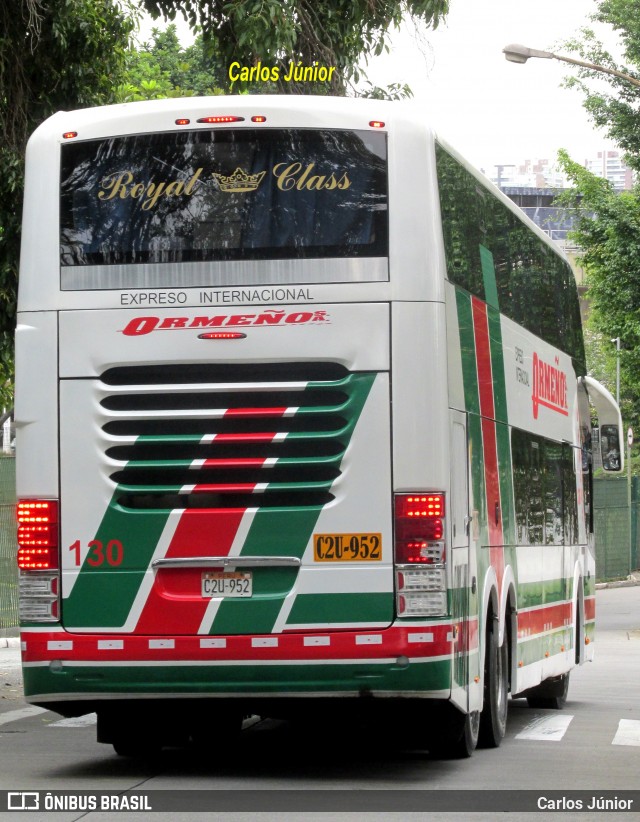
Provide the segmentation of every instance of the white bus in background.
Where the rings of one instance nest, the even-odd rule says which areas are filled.
[[[59,113],[38,128],[28,146],[16,355],[16,404],[20,589],[25,694],[29,701],[68,716],[98,711],[98,739],[129,755],[169,744],[200,742],[238,728],[247,713],[281,717],[297,711],[393,710],[431,750],[468,756],[479,743],[497,747],[505,731],[509,692],[538,705],[559,705],[565,700],[571,668],[592,657],[595,595],[589,394],[609,445],[620,451],[620,413],[608,392],[586,375],[576,286],[565,259],[539,230],[440,139],[411,104],[332,98],[238,96],[157,101]]]

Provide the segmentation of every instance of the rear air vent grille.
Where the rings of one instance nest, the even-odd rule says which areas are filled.
[[[371,375],[353,373],[333,362],[275,364],[138,366],[112,369],[101,375],[104,449],[112,467],[109,479],[117,486],[118,504],[129,509],[207,508],[219,510],[251,507],[292,508],[325,505],[333,499],[331,488],[341,475],[341,463],[370,383]]]

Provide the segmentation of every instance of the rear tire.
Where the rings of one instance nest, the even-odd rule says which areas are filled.
[[[161,751],[162,745],[157,741],[144,741],[137,739],[132,736],[123,734],[112,742],[115,753],[119,756],[133,758],[150,758],[157,755]]]
[[[568,672],[560,676],[546,680],[539,685],[526,691],[525,694],[529,707],[539,709],[551,709],[560,710],[566,705],[568,694],[570,673]]]
[[[428,747],[430,755],[434,758],[442,758],[461,759],[471,757],[477,746],[480,724],[480,712],[476,711],[465,715],[461,713],[451,704],[445,706],[445,715],[438,724],[437,736],[430,740]]]
[[[506,638],[501,647],[498,643],[497,624],[493,624],[487,634],[484,679],[484,704],[480,719],[478,746],[488,748],[495,748],[499,746],[506,733],[506,728],[508,708],[508,674],[509,656]]]

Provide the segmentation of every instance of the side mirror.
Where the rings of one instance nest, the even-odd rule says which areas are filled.
[[[620,472],[621,468],[621,447],[619,435],[619,428],[615,425],[608,424],[600,426],[600,444],[603,470],[608,471]]]

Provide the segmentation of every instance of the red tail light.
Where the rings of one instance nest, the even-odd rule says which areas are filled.
[[[216,124],[221,123],[242,122],[245,118],[241,116],[223,115],[216,116],[207,116],[200,118],[198,118],[197,123],[203,123]]]
[[[395,496],[395,519],[396,611],[400,618],[440,617],[447,613],[448,605],[444,517],[445,513],[445,497],[443,493],[411,494],[400,494]]]
[[[441,562],[443,551],[441,544],[435,546],[434,543],[440,543],[444,538],[444,527],[443,520],[445,513],[444,494],[404,494],[395,496],[395,530],[396,563],[426,563]]]
[[[59,568],[58,513],[58,502],[54,500],[20,500],[17,505],[18,540],[18,552],[17,556],[18,566],[21,570],[55,570]]]

